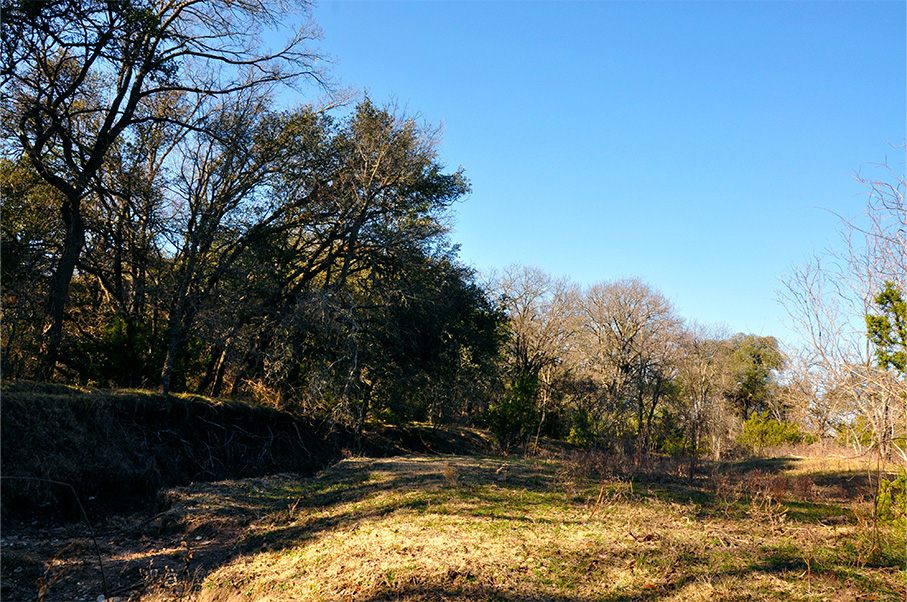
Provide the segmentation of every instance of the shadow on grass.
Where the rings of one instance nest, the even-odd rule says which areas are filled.
[[[648,586],[627,588],[627,591],[603,591],[590,595],[557,595],[542,591],[531,593],[524,591],[515,592],[509,588],[459,582],[455,579],[444,580],[394,588],[392,593],[383,593],[370,598],[364,602],[382,602],[393,599],[399,602],[431,600],[455,600],[467,602],[510,602],[514,601],[551,602],[643,602],[677,595],[684,589],[701,581],[702,575],[697,573],[680,576],[662,583]],[[738,569],[708,571],[709,582],[720,582],[758,573],[769,575],[799,574],[808,570],[804,559],[798,555],[785,551],[777,551],[767,558]],[[697,592],[683,591],[683,595],[697,596]],[[738,599],[752,599],[746,595]]]
[[[595,504],[595,497],[572,496],[565,492],[558,463],[466,457],[450,458],[409,456],[377,459],[348,459],[310,479],[287,475],[212,483],[200,483],[170,492],[171,514],[182,530],[171,531],[169,545],[143,556],[144,566],[172,566],[172,574],[199,584],[210,574],[243,555],[267,550],[277,552],[312,542],[333,529],[349,530],[397,512],[422,514],[426,512],[498,520],[504,529],[518,524],[556,522],[567,527],[585,522],[580,511],[577,520],[547,517],[544,506],[573,504],[579,509]],[[515,594],[506,588],[444,579],[394,588],[393,600],[561,600],[565,602],[587,602],[584,597]],[[655,588],[602,593],[587,600],[614,602],[657,599],[688,586],[706,572],[713,578],[717,575],[707,566],[709,557],[693,558],[695,564],[705,567],[669,579]],[[711,505],[714,496],[697,488],[663,484],[641,484],[621,502],[654,498],[687,504]],[[804,570],[804,559],[791,551],[779,550],[767,552],[745,567],[716,573],[731,577],[754,573],[790,573]],[[788,517],[797,520],[821,521],[843,516],[835,506],[807,502],[789,504]],[[124,594],[142,587],[136,561],[126,570],[112,561],[107,573],[121,576],[111,589]],[[789,460],[747,462],[749,471],[783,471]],[[148,534],[138,527],[125,527],[117,545],[126,547],[130,538],[135,545]],[[578,567],[589,560],[586,556],[570,559]]]
[[[836,467],[833,462],[804,471],[801,466],[802,459],[787,457],[778,458],[759,458],[717,465],[712,478],[742,484],[744,489],[753,489],[764,488],[770,490],[776,497],[786,501],[817,502],[821,500],[843,502],[862,502],[871,500],[875,494],[879,475],[864,468],[846,468]],[[883,472],[882,477],[891,478],[891,474]]]
[[[257,510],[252,508],[254,500],[247,492],[235,495],[230,487],[219,494],[222,504],[230,509],[243,508],[248,515],[278,513],[273,525],[256,534],[245,538],[241,547],[246,551],[263,549],[284,550],[317,538],[326,531],[339,527],[349,528],[401,511],[433,511],[442,514],[462,514],[461,509],[450,513],[445,506],[451,502],[465,502],[471,507],[468,517],[520,522],[545,522],[551,519],[531,519],[524,515],[532,507],[546,502],[555,484],[555,468],[542,463],[466,458],[444,460],[434,457],[409,456],[386,459],[350,460],[341,463],[314,479],[296,486],[289,483],[280,487],[276,502],[272,495],[259,494]],[[400,494],[385,500],[366,502],[373,496],[394,492]],[[329,515],[306,520],[305,510],[316,510]],[[515,491],[526,496],[522,503],[514,502]],[[335,507],[347,505],[346,511],[336,513]],[[285,508],[288,513],[281,518],[280,513]],[[299,517],[291,521],[290,514]]]
[[[717,467],[717,471],[727,471],[744,474],[756,471],[772,474],[776,474],[790,470],[796,465],[798,459],[791,457],[777,457],[773,458],[753,458],[724,464]]]
[[[460,587],[454,584],[425,585],[412,586],[401,589],[395,589],[392,596],[378,595],[367,599],[363,602],[386,602],[391,599],[400,602],[456,600],[462,602],[585,602],[635,602],[658,599],[662,594],[658,591],[648,591],[630,595],[582,597],[568,596],[555,596],[548,594],[527,594],[523,592],[515,594],[505,589],[490,586]]]
[[[866,470],[839,470],[817,473],[811,476],[816,485],[827,488],[838,497],[851,500],[871,499],[875,492],[876,486],[876,475]]]

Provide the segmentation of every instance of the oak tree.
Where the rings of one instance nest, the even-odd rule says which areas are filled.
[[[212,100],[242,91],[257,90],[311,76],[321,80],[316,58],[305,45],[317,32],[306,20],[279,50],[266,50],[262,31],[284,22],[291,8],[307,10],[307,3],[218,0],[78,0],[30,1],[4,0],[0,6],[3,16],[3,53],[0,71],[0,114],[5,145],[26,156],[37,174],[61,193],[59,212],[64,234],[49,296],[49,314],[44,353],[44,374],[51,377],[56,363],[69,289],[86,241],[85,204],[113,146],[135,126],[152,119],[177,121],[184,127],[204,130],[206,108]],[[160,99],[189,97],[190,113],[142,110]]]

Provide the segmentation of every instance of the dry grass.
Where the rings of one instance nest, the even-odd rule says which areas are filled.
[[[904,600],[904,525],[883,526],[881,547],[873,545],[865,500],[798,460],[745,468],[704,488],[689,488],[676,481],[643,485],[625,480],[603,480],[584,477],[577,465],[560,460],[514,460],[407,456],[387,459],[348,459],[310,480],[283,477],[193,486],[173,492],[178,511],[198,529],[243,523],[243,534],[234,558],[207,575],[186,598],[203,602],[319,600],[568,600],[572,601],[689,600]]]

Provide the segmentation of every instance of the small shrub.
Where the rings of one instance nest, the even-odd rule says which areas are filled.
[[[661,451],[671,457],[677,457],[681,456],[686,452],[687,446],[687,438],[682,432],[676,431],[667,435],[661,443]]]
[[[876,502],[877,516],[879,520],[892,523],[902,523],[907,517],[907,470],[901,468],[893,481],[882,478]]]
[[[459,472],[450,462],[446,462],[442,467],[442,474],[446,482],[449,487],[453,487],[457,486],[459,477]]]
[[[601,428],[587,410],[579,409],[574,412],[572,424],[567,439],[569,443],[588,449],[594,447],[601,434]]]
[[[538,378],[522,378],[511,384],[499,402],[490,405],[485,417],[487,427],[505,449],[512,448],[526,442],[538,426],[539,417],[535,404],[538,388]]]
[[[762,453],[766,448],[789,444],[798,444],[804,440],[804,435],[795,423],[784,421],[779,421],[771,418],[769,412],[755,413],[745,422],[742,435],[737,439],[739,443],[757,455]]]
[[[864,448],[870,446],[873,440],[873,432],[871,426],[864,416],[858,416],[854,421],[848,424],[844,424],[836,426],[837,442],[843,446]]]

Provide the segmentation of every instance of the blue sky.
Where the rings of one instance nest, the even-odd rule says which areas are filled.
[[[461,259],[481,271],[523,262],[586,285],[626,276],[640,277],[674,301],[683,317],[791,341],[784,324],[786,313],[775,299],[780,277],[811,254],[837,241],[838,214],[850,216],[860,212],[866,198],[851,174],[886,159],[903,173],[904,151],[893,147],[907,139],[907,19],[904,2],[456,2],[321,0],[314,14],[324,33],[319,48],[334,57],[333,77],[366,92],[378,103],[394,101],[444,129],[441,157],[452,170],[462,165],[474,191],[457,209],[452,240],[461,245]]]

